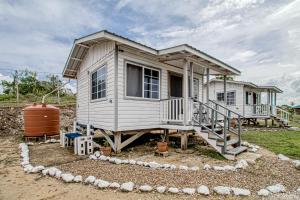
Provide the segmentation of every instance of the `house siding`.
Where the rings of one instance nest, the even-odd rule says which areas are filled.
[[[77,73],[77,109],[76,114],[78,123],[85,124],[89,123],[96,127],[100,127],[104,129],[113,130],[114,120],[114,104],[112,103],[114,99],[114,42],[104,42],[99,45],[95,45],[89,48],[88,54],[86,55],[84,60],[83,60]],[[91,73],[103,65],[107,66],[106,94],[106,98],[102,100],[97,100],[91,101],[90,95],[90,79]]]

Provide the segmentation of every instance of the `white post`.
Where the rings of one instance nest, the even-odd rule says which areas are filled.
[[[193,71],[194,73],[193,66],[193,62],[190,62],[190,94],[191,98],[194,98],[194,87],[193,78],[194,80]]]
[[[207,68],[206,71],[206,87],[207,85],[206,90],[206,103],[208,106],[209,102],[209,87],[210,89],[209,84],[210,86],[209,81],[209,68]]]
[[[274,93],[275,97],[275,99],[274,97],[275,101],[274,105],[276,106],[277,104],[277,93],[276,92]]]
[[[188,96],[188,67],[189,63],[185,60],[184,61],[184,67],[183,65],[184,70],[183,73],[184,71],[183,81],[184,89],[183,87],[184,95],[183,93],[184,101],[184,125],[187,125],[188,121],[188,99],[189,101]]]
[[[76,129],[77,125],[77,121],[75,119],[73,122],[73,131],[74,133],[77,132]]]
[[[226,81],[227,77],[226,74],[225,76],[224,74],[224,106],[227,106],[227,79]]]
[[[90,136],[91,134],[90,124],[88,122],[87,127],[87,136]]]

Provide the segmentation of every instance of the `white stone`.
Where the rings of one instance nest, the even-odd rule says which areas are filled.
[[[188,170],[188,167],[183,165],[180,165],[179,168],[181,170]]]
[[[207,186],[203,185],[199,186],[197,189],[197,193],[204,195],[209,195],[210,191],[209,193],[209,188]]]
[[[49,169],[47,168],[43,170],[42,169],[42,173],[44,176],[48,175],[49,171]]]
[[[225,171],[225,168],[220,166],[213,166],[213,169],[216,171]]]
[[[247,189],[237,188],[231,188],[231,190],[232,190],[234,195],[239,196],[248,196],[252,193]]]
[[[98,159],[104,161],[108,160],[108,158],[106,156],[102,155],[101,156],[100,155]]]
[[[281,193],[285,192],[285,187],[284,186],[280,184],[275,184],[277,185],[272,185],[267,187],[266,189],[270,191],[272,193]]]
[[[80,175],[78,175],[74,177],[74,182],[82,182],[82,176]]]
[[[253,147],[247,150],[250,152],[255,153],[259,150],[257,148]]]
[[[110,159],[109,157],[109,162],[110,162],[114,163],[116,158],[112,157]]]
[[[50,139],[51,144],[52,143],[56,143],[58,141],[55,139]]]
[[[116,182],[114,182],[110,184],[109,187],[112,188],[116,189],[120,188],[120,184]]]
[[[62,175],[62,171],[58,170],[56,170],[55,175],[56,178],[59,179],[60,179]]]
[[[270,191],[269,191],[265,189],[262,189],[260,190],[256,193],[260,196],[269,196],[270,195]]]
[[[33,146],[35,144],[32,142],[28,142],[27,145],[29,146]]]
[[[196,192],[195,188],[183,188],[182,191],[183,193],[191,195],[195,194],[195,190]]]
[[[29,161],[25,160],[27,161],[22,161],[21,164],[21,166],[25,167],[23,166],[30,164]]]
[[[225,171],[235,171],[236,169],[234,166],[226,165],[223,167]]]
[[[170,187],[168,190],[168,192],[176,194],[179,193],[179,189],[174,187]]]
[[[97,157],[95,155],[91,155],[88,157],[92,160],[97,160]]]
[[[149,162],[149,167],[155,169],[160,168],[160,164],[159,164],[155,162]]]
[[[239,160],[235,166],[236,169],[244,169],[248,167],[249,166],[246,160],[242,159],[240,160]]]
[[[194,167],[190,167],[189,170],[194,171],[199,171],[199,167],[197,166],[192,166]]]
[[[164,193],[166,191],[166,187],[164,186],[158,186],[157,188],[156,186],[156,191],[159,193]]]
[[[136,164],[136,161],[134,160],[129,160],[129,164],[134,165]]]
[[[129,182],[121,184],[120,189],[122,190],[120,191],[129,192],[133,191],[134,187],[134,183],[132,182]]]
[[[285,161],[289,161],[290,159],[286,156],[282,154],[278,154],[277,157],[279,160]]]
[[[25,146],[27,145],[24,143],[20,143],[18,147],[20,149],[21,149]]]
[[[149,192],[153,190],[153,188],[151,186],[147,185],[143,185],[139,187],[139,190],[143,192]]]
[[[294,159],[293,164],[295,168],[300,170],[300,160],[295,160]]]
[[[248,147],[251,145],[246,141],[244,141],[243,143],[242,141],[242,145]]]
[[[98,159],[101,155],[99,151],[95,151],[94,153],[94,157],[95,155]]]
[[[225,195],[230,195],[231,191],[231,188],[229,187],[222,186],[218,186],[213,188],[214,192],[218,193],[216,194]]]
[[[211,168],[212,167],[208,164],[205,164],[203,168],[205,170],[210,170]]]
[[[32,172],[32,173],[36,173],[40,172],[45,169],[45,167],[40,165],[41,166],[37,166],[33,167]]]
[[[101,179],[95,179],[95,181],[93,183],[94,186],[98,186],[98,184]]]
[[[98,187],[102,189],[105,188],[109,187],[110,183],[108,181],[102,180],[98,180]]]
[[[166,169],[170,168],[172,166],[169,164],[163,164],[162,167]]]
[[[170,168],[171,170],[175,170],[177,168],[176,165],[171,165]]]
[[[88,184],[91,184],[95,182],[96,178],[93,176],[88,176],[85,180],[84,182]]]
[[[115,159],[114,162],[116,164],[121,164],[122,162],[123,161],[119,159]]]
[[[72,174],[67,174],[69,173],[65,174],[62,174],[61,177],[64,182],[68,183],[73,181],[74,177]]]
[[[143,166],[147,167],[151,167],[150,166],[148,162],[143,162]]]
[[[56,172],[58,169],[54,167],[50,167],[48,173],[50,176],[55,176]]]
[[[298,193],[300,193],[300,187],[297,187],[299,188],[295,191]]]
[[[137,161],[136,164],[141,166],[145,164],[144,163],[143,161]]]
[[[128,164],[129,162],[129,160],[125,159],[124,161],[123,159],[121,163],[124,164]]]
[[[33,168],[33,166],[31,165],[27,165],[24,167],[24,171],[28,173],[32,173],[31,172]]]

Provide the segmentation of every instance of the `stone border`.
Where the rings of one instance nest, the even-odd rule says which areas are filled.
[[[300,160],[293,160],[286,156],[282,154],[278,154],[277,156],[278,160],[285,161],[291,161],[293,165],[296,169],[300,170]]]
[[[93,185],[98,188],[103,189],[112,189],[119,190],[123,192],[130,192],[135,191],[146,192],[150,192],[154,191],[160,193],[183,194],[190,195],[199,194],[207,196],[210,195],[210,191],[208,187],[204,185],[201,185],[196,188],[178,188],[174,187],[158,186],[154,187],[147,184],[139,186],[136,185],[132,182],[120,183],[114,182],[110,182],[105,180],[99,179],[93,176],[88,176],[84,181],[81,175],[75,176],[69,173],[65,173],[55,167],[46,168],[43,166],[32,166],[29,161],[29,149],[27,144],[23,143],[18,145],[21,152],[21,165],[26,173],[41,173],[45,176],[49,176],[57,178],[62,180],[66,183],[82,183],[88,185]],[[218,186],[213,188],[213,194],[222,195],[246,196],[250,196],[251,194],[250,190],[241,188],[230,187],[224,186]],[[272,185],[258,191],[256,195],[263,196],[267,196],[271,194],[274,194],[286,192],[285,187],[280,184],[275,184],[277,185]],[[300,186],[296,192],[300,194]]]

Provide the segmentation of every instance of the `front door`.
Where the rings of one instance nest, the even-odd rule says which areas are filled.
[[[179,75],[172,74],[171,73],[169,77],[170,85],[169,96],[172,97],[177,97],[175,98],[182,97],[183,97],[183,77]]]

